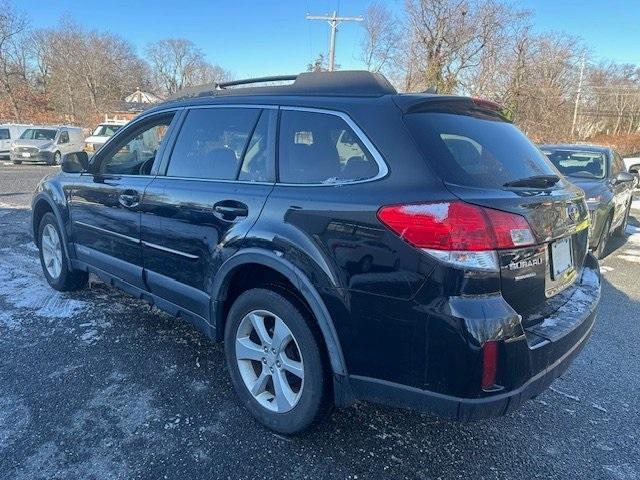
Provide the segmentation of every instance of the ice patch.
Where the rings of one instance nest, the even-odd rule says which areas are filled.
[[[438,221],[443,221],[448,217],[449,213],[449,203],[432,203],[434,204],[422,205],[406,205],[402,207],[402,211],[407,214],[414,215],[427,215],[432,217]]]
[[[25,309],[31,311],[37,315],[50,318],[69,318],[88,307],[88,303],[68,298],[52,289],[46,282],[37,258],[24,253],[27,249],[23,244],[20,252],[8,250],[0,257],[0,301],[19,309]]]

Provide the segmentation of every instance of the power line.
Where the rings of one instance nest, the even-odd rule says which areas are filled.
[[[333,71],[335,66],[335,50],[337,27],[340,22],[348,22],[346,21],[360,22],[364,20],[362,16],[354,17],[338,17],[336,11],[334,11],[332,16],[324,15],[314,15],[306,14],[306,20],[324,20],[328,22],[331,28],[331,32],[329,52],[329,71]]]

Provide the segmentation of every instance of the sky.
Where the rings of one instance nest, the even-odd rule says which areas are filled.
[[[337,10],[343,16],[355,16],[364,13],[371,0],[268,0],[260,1],[238,0],[136,0],[127,2],[120,0],[63,0],[45,1],[14,0],[15,5],[27,14],[36,28],[54,26],[63,15],[70,16],[87,29],[108,30],[127,38],[143,54],[145,44],[167,37],[190,39],[203,50],[208,60],[230,71],[236,78],[299,73],[321,53],[327,53],[330,27],[325,22],[305,20],[305,13],[324,14]],[[536,31],[564,31],[582,37],[597,61],[606,60],[640,65],[640,0],[520,0],[518,5],[534,13],[533,24]],[[360,24],[349,22],[339,26],[335,61],[343,69],[362,68],[359,56],[363,33]],[[403,0],[386,0],[389,8],[401,14],[403,8]]]

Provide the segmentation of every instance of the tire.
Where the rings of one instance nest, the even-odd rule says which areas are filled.
[[[325,416],[331,409],[330,378],[328,364],[317,326],[296,299],[264,288],[255,288],[242,293],[236,300],[229,311],[225,328],[225,352],[233,386],[242,403],[259,422],[274,431],[285,434],[297,434],[309,428]],[[264,342],[260,338],[265,338],[272,342],[277,328],[280,338],[286,327],[292,338],[282,344],[287,346],[281,350],[274,343]],[[287,381],[289,396],[277,392],[285,391],[283,380],[278,380],[279,390],[274,381],[279,378]],[[257,323],[263,326],[262,336],[258,335]],[[255,385],[256,395],[249,391],[249,385]],[[292,369],[302,373],[302,377],[291,374]],[[276,348],[275,354],[270,348]],[[248,349],[243,345],[251,345]]]
[[[628,222],[628,220],[630,213],[631,206],[631,202],[630,201],[626,208],[623,220],[620,226],[615,229],[614,234],[617,237],[622,238],[626,236],[626,233],[625,233]]]
[[[16,160],[15,160],[12,162],[16,165],[21,165],[22,163],[22,161]]]
[[[55,152],[52,162],[48,165],[53,166],[60,165],[61,157],[61,153],[59,152]]]
[[[610,237],[611,217],[612,216],[608,216],[603,226],[599,241],[595,251],[595,256],[600,260],[604,258],[607,254],[607,245]]]
[[[68,268],[68,259],[63,244],[63,239],[55,216],[50,211],[43,216],[38,229],[38,234],[39,256],[44,275],[50,286],[56,290],[61,291],[72,291],[81,289],[87,285],[89,273]],[[54,250],[59,254],[59,258],[55,261],[51,261],[51,257],[54,256]],[[59,247],[59,253],[55,247],[55,238],[56,234]],[[50,256],[47,252],[51,252]]]

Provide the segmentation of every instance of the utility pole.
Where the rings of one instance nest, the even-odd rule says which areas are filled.
[[[329,53],[329,71],[333,71],[335,66],[335,49],[337,28],[339,23],[349,21],[360,22],[364,20],[362,16],[354,17],[338,17],[336,11],[334,11],[332,16],[324,15],[314,15],[306,14],[306,20],[325,20],[329,23],[331,30]]]
[[[581,95],[585,65],[586,61],[584,56],[583,56],[581,64],[579,79],[578,87],[575,101],[573,119],[571,132],[572,138],[575,134],[575,130],[577,121],[578,110],[580,97]]]

